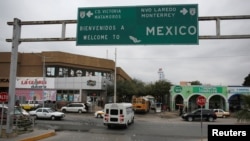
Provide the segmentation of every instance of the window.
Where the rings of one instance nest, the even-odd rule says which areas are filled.
[[[68,77],[68,68],[60,67],[59,66],[58,76],[64,77]]]
[[[51,76],[52,77],[56,76],[55,75],[55,67],[47,67],[46,72],[46,76],[49,77]]]
[[[84,106],[80,104],[76,104],[75,107],[82,107]]]
[[[76,74],[74,69],[70,69],[70,76],[72,77],[76,76],[74,75]]]
[[[76,77],[89,76],[102,76],[107,79],[109,80],[113,80],[113,74],[109,72],[103,71],[92,69],[87,69],[87,70],[83,68],[69,67],[64,66],[60,66],[54,65],[56,66],[46,66],[45,70],[47,71],[45,73],[46,77],[73,77],[78,76]]]
[[[133,112],[133,111],[132,107],[128,107],[127,109],[126,107],[126,113],[129,114]]]
[[[198,114],[196,115],[201,114],[201,111],[200,110],[196,111],[195,114]]]
[[[38,109],[37,112],[42,112],[42,109]]]
[[[81,77],[83,73],[82,70],[81,71],[80,69],[76,71],[76,75],[79,77]]]
[[[145,104],[145,100],[142,100],[142,104]]]
[[[85,76],[94,76],[94,73],[92,71],[88,70],[85,72]]]
[[[110,112],[111,115],[118,115],[118,110],[116,109],[111,109]]]

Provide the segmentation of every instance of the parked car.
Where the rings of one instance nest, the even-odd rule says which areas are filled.
[[[54,109],[46,107],[41,107],[43,108],[37,108],[36,110],[30,111],[29,112],[30,115],[35,117],[37,119],[43,119],[60,120],[65,117],[65,114],[63,112],[55,111]]]
[[[213,110],[219,119],[220,118],[225,118],[230,116],[230,112],[225,111],[222,109],[213,109]]]
[[[83,103],[69,103],[71,104],[67,104],[66,106],[61,107],[61,111],[64,113],[69,112],[76,112],[80,113],[87,112],[87,109],[85,108],[87,108],[85,104]]]
[[[103,118],[104,116],[104,110],[99,110],[94,113],[94,117],[99,118]]]
[[[26,114],[25,115],[22,111],[22,108],[17,106],[15,106],[13,111],[11,112],[10,113],[10,114],[13,119],[13,123],[19,127],[21,126],[24,127],[30,126],[34,123],[33,122],[30,116]],[[0,106],[0,119],[2,119],[3,124],[6,124],[7,122],[7,114],[9,109],[8,106],[4,105],[6,106]],[[3,114],[2,112],[3,110]]]
[[[10,113],[13,115],[20,116],[29,116],[29,113],[21,107],[19,106],[14,106],[14,111]],[[0,106],[0,108],[1,112],[3,108],[4,110],[3,114],[7,114],[8,106],[6,105],[2,106]]]
[[[203,121],[204,120],[211,122],[217,119],[217,116],[213,110],[209,109],[200,109],[202,108],[191,111],[193,112],[186,113],[182,115],[182,117],[184,120],[189,121],[201,120],[201,117]]]
[[[29,114],[30,113],[26,111],[26,110],[19,106],[15,106],[15,108],[19,110],[23,115],[30,116]]]

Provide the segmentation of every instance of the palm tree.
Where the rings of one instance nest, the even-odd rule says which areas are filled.
[[[237,121],[240,122],[249,122],[250,120],[250,95],[245,95],[243,96],[244,108],[237,112],[236,117],[237,117]]]

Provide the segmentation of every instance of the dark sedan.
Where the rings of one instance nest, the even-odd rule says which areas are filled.
[[[189,121],[202,120],[200,119],[205,120],[211,122],[216,120],[217,118],[217,117],[214,111],[209,109],[196,109],[189,113],[182,114],[182,118],[187,121]]]

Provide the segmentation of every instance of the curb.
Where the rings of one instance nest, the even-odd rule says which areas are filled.
[[[51,131],[40,135],[27,138],[19,140],[20,141],[35,141],[50,137],[56,135],[56,132],[55,131]]]

